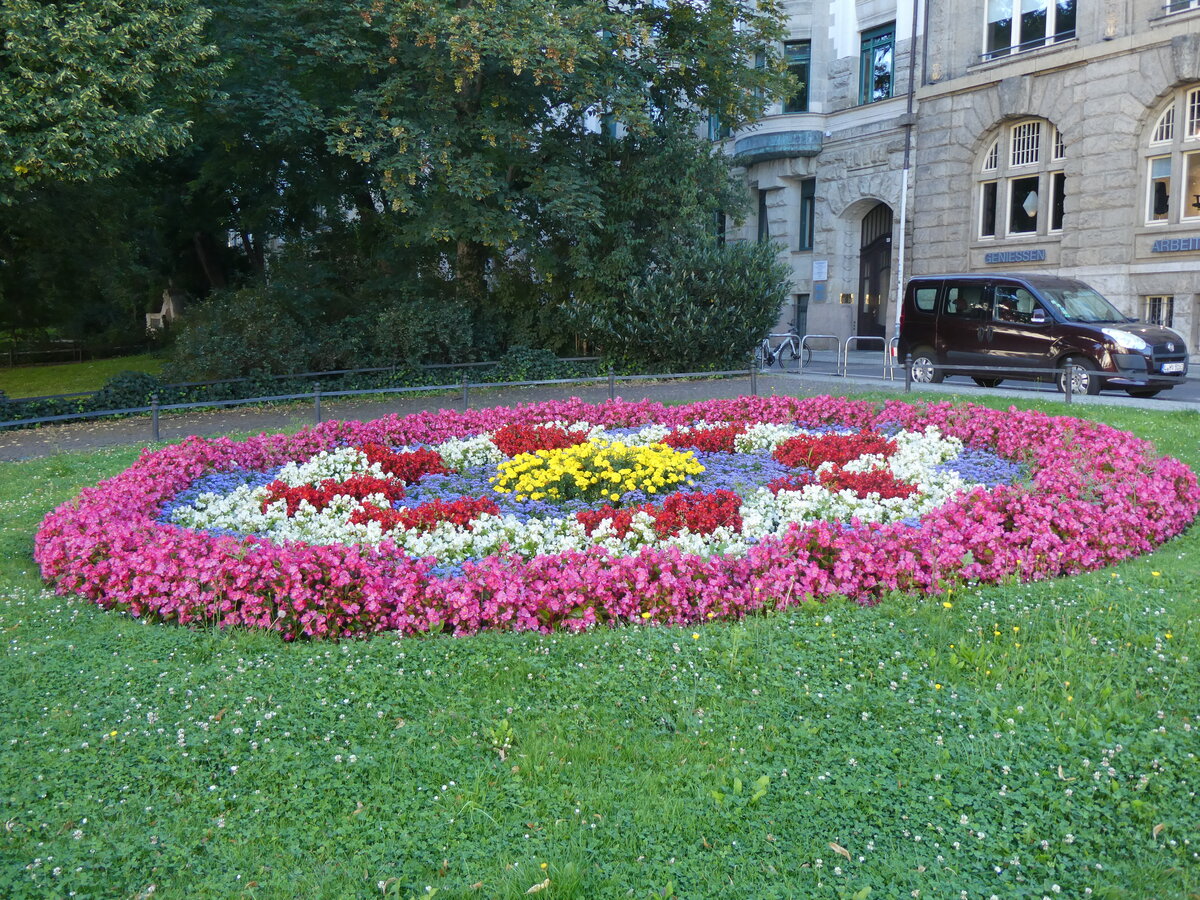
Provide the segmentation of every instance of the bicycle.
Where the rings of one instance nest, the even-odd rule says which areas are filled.
[[[786,333],[771,333],[763,338],[757,349],[763,371],[776,363],[783,369],[787,369],[787,362],[799,362],[798,368],[807,367],[812,361],[812,349],[802,345],[800,336],[793,332]],[[781,339],[779,344],[772,348],[771,339]]]

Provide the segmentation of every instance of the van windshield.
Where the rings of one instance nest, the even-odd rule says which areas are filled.
[[[1126,318],[1101,295],[1092,289],[1080,284],[1058,287],[1040,286],[1039,290],[1043,297],[1068,321],[1088,323],[1107,323],[1124,322]]]

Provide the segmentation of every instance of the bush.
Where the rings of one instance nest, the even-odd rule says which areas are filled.
[[[607,359],[624,369],[671,372],[739,367],[746,363],[751,347],[773,325],[790,291],[788,267],[778,262],[774,245],[739,243],[720,246],[712,243],[687,245],[669,252],[641,276],[627,280],[623,296],[589,303],[586,309],[576,309],[577,326],[588,340],[602,347]]]
[[[474,346],[470,312],[464,305],[447,300],[425,299],[413,299],[399,303],[379,313],[374,322],[373,341],[377,360],[383,365],[397,362],[420,363],[458,362],[471,360]]]
[[[307,371],[312,361],[314,347],[310,335],[270,286],[244,289],[215,296],[193,310],[182,323],[176,338],[171,359],[163,371],[167,381],[202,381],[241,377],[262,372],[278,374]]]
[[[166,398],[162,397],[164,385],[156,376],[144,372],[130,371],[123,371],[110,378],[95,396],[93,403],[94,408],[100,410],[134,408],[148,406],[153,395],[158,394],[165,403]]]

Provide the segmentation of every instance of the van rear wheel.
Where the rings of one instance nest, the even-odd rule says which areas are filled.
[[[910,377],[913,382],[921,384],[936,384],[943,382],[944,374],[937,366],[936,355],[930,347],[921,347],[913,352],[909,365]]]
[[[1073,394],[1097,395],[1101,387],[1101,379],[1098,374],[1098,366],[1085,356],[1079,358],[1068,358],[1061,364],[1057,378],[1058,389],[1065,394],[1068,377],[1072,379],[1071,386]]]
[[[1132,397],[1139,398],[1151,398],[1161,393],[1161,389],[1126,388],[1126,392]]]

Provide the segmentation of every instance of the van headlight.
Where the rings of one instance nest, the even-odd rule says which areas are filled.
[[[1149,352],[1152,346],[1138,335],[1118,329],[1110,328],[1102,328],[1101,331],[1120,348],[1137,352]]]

